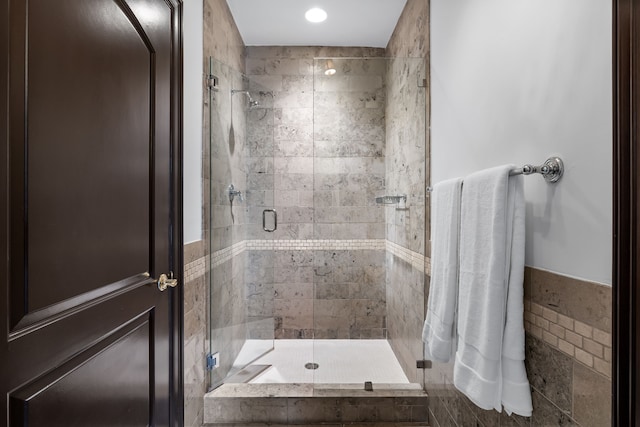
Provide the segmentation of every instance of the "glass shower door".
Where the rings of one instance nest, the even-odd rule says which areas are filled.
[[[263,230],[275,227],[275,216],[273,212],[273,144],[268,135],[273,129],[272,103],[262,99],[261,91],[251,87],[246,77],[236,70],[220,62],[211,59],[206,74],[212,78],[207,79],[205,115],[207,125],[205,137],[209,138],[208,150],[204,157],[208,163],[205,167],[205,210],[208,223],[205,227],[205,238],[209,246],[209,353],[207,363],[210,389],[227,382],[245,382],[252,371],[248,366],[261,355],[273,348],[274,329],[272,296],[273,282],[273,255],[268,243],[273,233]]]

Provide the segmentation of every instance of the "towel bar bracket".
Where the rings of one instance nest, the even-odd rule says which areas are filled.
[[[552,157],[547,159],[543,165],[537,166],[526,164],[520,169],[516,169],[511,172],[510,175],[517,175],[521,174],[526,175],[537,174],[541,174],[548,183],[556,183],[562,176],[564,172],[564,168],[563,161],[558,157]]]

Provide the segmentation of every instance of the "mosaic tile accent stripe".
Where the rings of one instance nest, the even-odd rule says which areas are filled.
[[[342,250],[372,250],[385,249],[385,239],[355,239],[353,240],[250,240],[246,241],[247,245],[247,249],[252,250]]]
[[[564,315],[535,303],[525,300],[525,330],[531,334],[590,368],[591,368],[611,379],[612,345],[611,334]]]
[[[419,253],[410,250],[393,242],[386,240],[386,250],[396,256],[402,259],[413,266],[415,268],[422,272],[430,272],[430,259]]]
[[[205,263],[206,258],[203,257],[196,260],[185,265],[184,270],[184,282],[187,283],[192,281],[203,276],[204,276],[206,268],[206,261]]]
[[[318,239],[314,240],[250,240],[242,241],[231,246],[215,252],[212,258],[212,263],[214,267],[218,266],[247,250],[381,250],[385,250],[407,262],[420,271],[429,273],[431,268],[430,258],[387,240],[383,239],[325,240]],[[204,258],[186,265],[186,274],[193,270],[196,275],[192,278],[199,277],[204,274]]]
[[[216,267],[226,262],[245,251],[247,246],[246,241],[241,241],[231,246],[217,251],[213,253],[212,260],[212,266]]]
[[[212,259],[213,266],[216,267],[247,250],[368,250],[385,249],[385,240],[381,239],[371,239],[369,240],[248,240],[240,242],[232,246],[215,252]]]

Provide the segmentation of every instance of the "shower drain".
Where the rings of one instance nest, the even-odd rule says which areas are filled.
[[[319,368],[319,364],[310,362],[311,363],[306,363],[305,366],[306,369],[314,370]]]

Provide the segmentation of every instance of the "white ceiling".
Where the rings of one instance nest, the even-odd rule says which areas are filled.
[[[292,46],[339,46],[386,47],[407,0],[226,0],[246,45],[251,46],[279,45]],[[328,13],[328,19],[322,23],[309,23],[304,17],[305,12],[312,7],[320,7]]]

